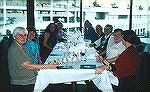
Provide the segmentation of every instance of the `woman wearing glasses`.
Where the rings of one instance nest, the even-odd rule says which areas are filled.
[[[96,73],[100,73],[105,70],[109,70],[113,71],[113,74],[118,77],[119,81],[119,85],[115,87],[114,85],[114,91],[117,92],[134,92],[136,89],[136,74],[137,66],[139,58],[138,59],[139,55],[139,54],[137,50],[134,46],[135,45],[140,43],[139,40],[139,39],[136,35],[134,31],[130,30],[126,30],[122,32],[122,37],[121,37],[123,44],[126,48],[119,56],[115,62],[115,65],[111,64],[112,63],[107,63],[107,64],[96,68]]]

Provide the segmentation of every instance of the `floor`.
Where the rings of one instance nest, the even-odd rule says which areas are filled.
[[[45,90],[44,92],[72,92],[72,85],[70,84],[55,84],[57,85],[52,84],[54,85],[49,85]],[[101,91],[97,89],[93,84],[90,89],[88,87],[88,90],[85,84],[77,84],[76,88],[76,92],[101,92]]]
[[[44,92],[72,92],[72,85],[70,84],[55,84],[57,85],[52,84],[54,85],[49,85],[45,90]],[[86,86],[84,85],[77,85],[76,92],[86,92]]]

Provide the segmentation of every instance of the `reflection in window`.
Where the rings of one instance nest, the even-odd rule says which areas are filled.
[[[105,18],[106,13],[104,12],[96,12],[96,20],[102,19],[106,19]]]
[[[127,19],[128,17],[128,15],[118,15],[118,19]]]
[[[79,30],[81,17],[80,19],[80,0],[35,0],[35,25],[38,31],[39,30],[45,29],[46,25],[51,22],[57,22],[59,21],[63,23],[65,28],[68,30],[73,31]],[[82,22],[84,23],[85,20],[89,20],[92,24],[94,28],[97,24],[99,24],[104,27],[107,23],[108,23],[114,26],[114,28],[121,28],[125,30],[129,28],[129,18],[130,10],[129,12],[130,6],[130,0],[126,0],[126,2],[122,2],[121,0],[116,2],[116,0],[105,0],[107,1],[101,0],[81,0],[83,1],[82,8]],[[26,0],[16,0],[19,2],[13,2],[13,0],[4,0],[0,0],[0,33],[5,35],[4,26],[7,25],[6,29],[10,29],[12,32],[13,27],[20,25],[26,25],[27,20],[26,7]],[[132,20],[133,25],[132,29],[138,32],[136,33],[139,34],[139,29],[141,29],[146,33],[150,30],[148,25],[149,21],[148,11],[150,10],[149,0],[144,0],[140,1],[138,0],[134,0],[133,5],[133,15]],[[6,7],[3,7],[5,1]]]

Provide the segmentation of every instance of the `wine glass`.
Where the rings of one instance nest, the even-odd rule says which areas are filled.
[[[86,61],[86,56],[85,58],[86,50],[84,49],[82,49],[80,53],[81,57],[81,61]]]

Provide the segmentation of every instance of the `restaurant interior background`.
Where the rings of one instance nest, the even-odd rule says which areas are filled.
[[[149,43],[148,39],[150,35],[150,0],[33,0],[34,2],[34,24],[37,30],[37,34],[38,32],[39,36],[50,22],[54,22],[55,20],[59,21],[63,23],[64,27],[67,31],[68,35],[69,34],[73,32],[81,31],[84,29],[80,29],[83,27],[84,23],[85,20],[89,20],[92,24],[95,29],[96,24],[100,24],[103,28],[106,24],[110,24],[113,25],[114,29],[119,28],[125,30],[130,28],[135,31],[137,35],[141,38],[141,40],[147,43]],[[0,40],[2,39],[5,34],[6,36],[6,30],[10,30],[12,34],[12,32],[15,27],[20,26],[27,27],[27,1],[31,1],[29,0],[0,0]],[[131,6],[131,2],[132,4],[132,9]],[[132,17],[129,16],[131,15]]]
[[[81,35],[83,34],[84,20],[89,20],[92,24],[95,29],[96,24],[100,24],[103,28],[106,24],[110,24],[112,25],[114,29],[119,28],[126,30],[131,29],[135,31],[136,33],[140,38],[142,42],[147,43],[149,44],[147,49],[145,50],[150,53],[150,0],[0,0],[0,42],[6,34],[7,29],[8,30],[12,33],[15,27],[21,26],[26,28],[28,26],[29,20],[35,25],[36,30],[39,36],[42,33],[48,24],[57,20],[63,23],[64,27],[67,31],[67,34],[70,35],[75,36],[74,34],[77,32],[82,32]],[[33,11],[34,13],[34,22],[32,21],[32,17],[30,17],[32,13]],[[26,5],[30,3],[29,2],[34,4],[32,8],[32,6],[28,6]],[[33,7],[34,9],[32,12]],[[54,87],[55,89],[55,84]]]

